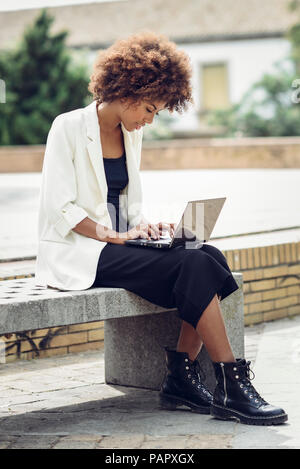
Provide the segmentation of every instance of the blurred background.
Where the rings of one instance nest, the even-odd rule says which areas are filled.
[[[144,187],[145,214],[154,222],[164,220],[177,222],[187,200],[226,196],[227,200],[212,236],[220,238],[298,228],[300,224],[299,198],[300,136],[299,88],[300,84],[300,1],[276,0],[239,0],[186,0],[120,0],[116,1],[44,0],[13,1],[0,5],[0,211],[1,217],[0,240],[0,258],[35,257],[38,195],[45,143],[52,121],[58,114],[87,105],[93,100],[87,89],[93,63],[99,50],[110,46],[115,40],[146,29],[165,34],[190,56],[193,69],[193,92],[194,102],[184,114],[161,112],[152,125],[145,128],[141,171]]]
[[[145,139],[205,137],[254,137],[299,136],[300,126],[298,100],[300,56],[300,17],[299,0],[267,0],[262,3],[258,0],[185,0],[150,0],[146,2],[139,0],[105,0],[94,2],[75,0],[21,0],[13,0],[0,7],[0,77],[2,81],[2,104],[5,84],[5,106],[0,107],[0,145],[44,144],[51,121],[60,113],[88,104],[91,100],[87,87],[92,66],[98,51],[109,46],[116,40],[145,29],[165,34],[190,56],[193,69],[193,87],[195,104],[183,115],[169,115],[168,111],[159,116],[155,125],[145,129]]]
[[[223,251],[232,270],[242,272],[244,281],[245,325],[300,314],[300,80],[300,1],[282,0],[143,0],[11,0],[0,4],[0,280],[33,276],[37,246],[37,218],[42,166],[46,140],[52,122],[57,115],[89,104],[93,100],[87,89],[93,64],[99,50],[109,47],[114,41],[145,29],[164,34],[189,55],[193,70],[192,82],[194,103],[184,114],[161,112],[152,125],[144,128],[141,174],[144,194],[144,214],[152,222],[177,222],[188,200],[226,197],[226,201],[209,242]],[[18,346],[17,357],[33,358],[38,351]],[[12,360],[18,337],[8,346]],[[101,331],[94,347],[102,343]]]

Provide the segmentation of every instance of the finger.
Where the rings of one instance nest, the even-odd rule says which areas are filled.
[[[139,237],[138,232],[139,231],[135,230],[133,231],[129,231],[128,234],[128,238],[131,239],[135,239]]]
[[[160,233],[161,235],[163,231],[167,231],[168,232],[171,237],[172,235],[173,237],[175,228],[174,226],[175,224],[173,223],[159,222],[158,225],[160,228]]]
[[[159,237],[159,233],[157,228],[156,225],[152,224],[149,224],[148,227],[148,234],[150,237],[151,238],[155,238],[155,239]]]
[[[151,223],[150,228],[154,233],[156,236],[160,236],[160,231],[156,224],[152,224]]]
[[[144,239],[150,239],[150,237],[148,233],[148,232],[141,230],[139,232],[139,237],[143,238]]]
[[[169,226],[170,225],[164,222],[159,222],[159,224],[158,224],[160,229],[163,230],[167,229]]]
[[[151,237],[156,239],[160,237],[159,233],[157,233],[157,231],[152,230],[150,231]]]
[[[162,228],[158,222],[156,225],[155,223],[155,225],[157,229],[158,234],[161,235],[162,233]]]

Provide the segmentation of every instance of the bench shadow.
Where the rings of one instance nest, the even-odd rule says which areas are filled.
[[[44,435],[81,435],[85,434],[100,435],[127,435],[140,434],[160,436],[175,435],[211,435],[226,434],[239,437],[248,432],[257,435],[257,442],[263,434],[264,441],[268,441],[268,433],[272,442],[272,447],[290,448],[284,444],[289,440],[286,436],[279,434],[274,427],[262,427],[243,425],[233,421],[223,421],[215,419],[209,415],[203,415],[192,412],[186,407],[179,408],[175,411],[162,410],[159,406],[158,391],[114,385],[104,385],[104,395],[101,399],[50,408],[31,411],[16,415],[10,415],[0,418],[0,441],[11,436],[25,436],[34,435],[38,438]],[[111,397],[104,396],[116,392],[122,394]]]

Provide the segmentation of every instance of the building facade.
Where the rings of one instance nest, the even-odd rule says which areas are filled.
[[[208,110],[225,109],[231,105],[240,101],[247,90],[266,73],[273,72],[275,63],[289,56],[290,44],[286,37],[287,29],[298,20],[297,12],[289,10],[290,0],[265,0],[262,4],[261,0],[188,0],[183,2],[179,0],[122,0],[117,1],[48,8],[48,12],[55,17],[53,32],[69,30],[67,44],[77,59],[84,58],[91,70],[98,51],[109,46],[116,40],[140,31],[149,30],[164,34],[172,40],[189,55],[193,69],[193,95],[195,104],[183,115],[174,112],[170,125],[175,133],[188,136],[201,135],[209,135],[210,131],[205,123],[205,115]],[[25,29],[39,13],[38,9],[20,11],[0,12],[0,50],[12,47],[20,38]]]

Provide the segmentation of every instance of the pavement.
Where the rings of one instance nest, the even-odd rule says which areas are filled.
[[[175,411],[165,411],[158,408],[157,392],[144,389],[106,385],[104,378],[104,351],[96,351],[28,361],[19,361],[0,365],[0,449],[112,449],[231,449],[300,449],[300,315],[245,328],[246,358],[252,361],[251,366],[256,376],[252,384],[269,403],[283,407],[289,415],[289,421],[283,425],[267,427],[244,425],[234,421],[219,421],[210,416],[196,414],[183,407]]]

